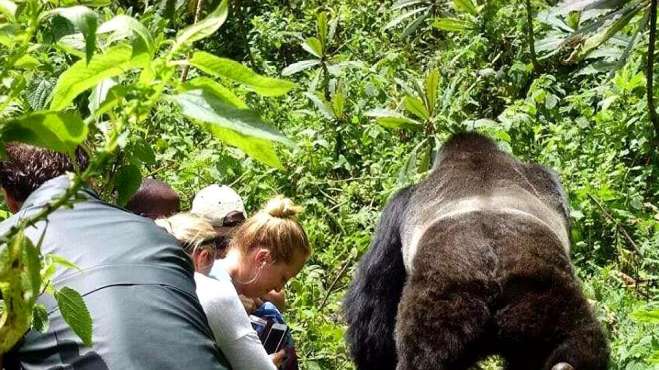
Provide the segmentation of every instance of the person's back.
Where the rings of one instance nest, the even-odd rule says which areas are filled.
[[[172,237],[148,220],[102,202],[88,189],[79,193],[86,200],[76,203],[73,209],[58,209],[48,217],[48,223],[41,222],[25,231],[29,238],[37,242],[45,230],[41,252],[60,255],[74,262],[82,271],[58,269],[52,282],[56,288],[70,287],[82,294],[93,319],[93,347],[85,347],[64,321],[53,299],[43,295],[39,301],[45,304],[49,313],[50,326],[46,333],[29,332],[5,358],[5,366],[29,369],[63,368],[86,369],[223,369],[221,356],[215,347],[206,318],[196,296],[191,262]],[[44,205],[66,189],[69,183],[67,176],[60,176],[46,182],[22,202],[22,206],[16,215],[0,224],[0,234],[5,234],[18,219],[38,212]]]

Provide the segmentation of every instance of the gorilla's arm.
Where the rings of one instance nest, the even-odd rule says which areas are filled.
[[[371,247],[362,258],[357,270],[356,275],[344,301],[344,312],[348,324],[347,339],[352,355],[359,370],[382,370],[395,369],[397,360],[394,338],[393,334],[399,302],[406,277],[401,248],[400,228],[403,221],[404,213],[415,187],[408,187],[398,192],[390,201],[383,212]]]

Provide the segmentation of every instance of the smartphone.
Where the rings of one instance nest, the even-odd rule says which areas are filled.
[[[255,330],[258,336],[262,343],[264,343],[267,336],[269,332],[271,324],[273,323],[254,315],[249,315],[252,326]]]
[[[264,347],[269,355],[270,354],[277,352],[282,349],[285,341],[285,337],[288,330],[288,328],[286,324],[273,323],[267,336],[264,342]]]

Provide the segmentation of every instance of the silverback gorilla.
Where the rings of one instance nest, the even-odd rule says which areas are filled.
[[[344,303],[348,326],[347,339],[353,357],[359,370],[385,370],[468,369],[490,353],[502,355],[507,370],[604,370],[608,362],[608,344],[581,291],[569,260],[568,214],[567,200],[556,174],[539,165],[521,163],[508,154],[499,150],[491,140],[477,134],[465,133],[453,136],[442,148],[431,173],[422,183],[399,191],[384,209],[372,246],[362,259]]]

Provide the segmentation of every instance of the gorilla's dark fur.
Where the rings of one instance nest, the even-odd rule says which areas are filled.
[[[577,370],[606,370],[608,359],[608,346],[604,335],[579,287],[569,260],[568,217],[567,201],[557,176],[542,166],[522,163],[498,149],[492,141],[476,134],[458,134],[445,144],[429,177],[417,185],[403,189],[388,203],[382,215],[372,246],[362,259],[355,278],[344,303],[348,327],[347,338],[353,357],[359,370],[384,370],[467,369],[489,354],[501,354],[509,370],[531,370],[569,368],[568,364]]]

